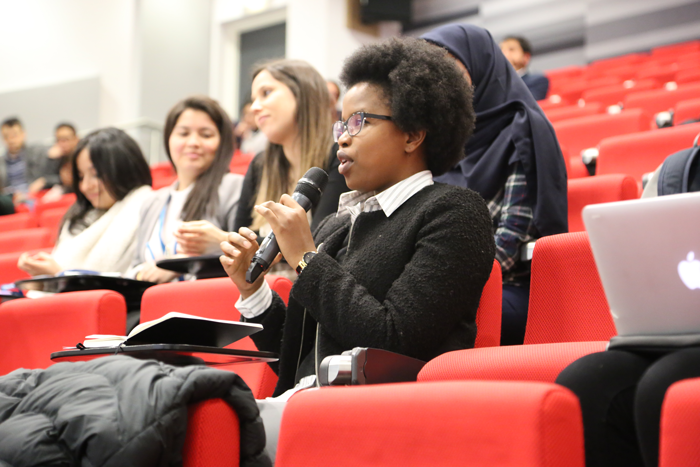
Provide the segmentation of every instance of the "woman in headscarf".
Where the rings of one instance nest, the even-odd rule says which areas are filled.
[[[503,301],[502,344],[518,344],[523,342],[529,297],[530,263],[521,259],[522,246],[542,236],[567,232],[567,180],[564,160],[554,130],[524,83],[507,60],[489,32],[482,28],[466,24],[453,24],[440,27],[422,36],[427,41],[446,49],[473,88],[473,106],[476,113],[476,125],[474,134],[465,147],[466,157],[450,171],[435,180],[472,189],[480,193],[488,203],[495,231],[496,255],[503,272]]]

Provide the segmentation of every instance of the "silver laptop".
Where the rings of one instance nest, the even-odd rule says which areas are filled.
[[[663,336],[700,334],[700,193],[683,194],[586,206],[583,211],[583,219],[588,232],[593,253],[619,336]]]

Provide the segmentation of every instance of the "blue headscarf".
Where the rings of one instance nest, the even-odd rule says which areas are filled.
[[[440,27],[422,36],[426,40],[442,47],[464,64],[470,74],[474,89],[473,105],[476,113],[476,128],[465,148],[466,157],[448,173],[436,178],[437,181],[470,188],[478,192],[487,200],[493,199],[504,185],[509,172],[508,166],[519,160],[525,171],[529,197],[534,211],[534,224],[542,236],[568,232],[567,207],[567,180],[565,164],[554,130],[524,83],[507,60],[487,30],[476,26],[465,24],[453,24]]]

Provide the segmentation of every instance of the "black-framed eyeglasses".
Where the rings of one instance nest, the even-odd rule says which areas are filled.
[[[334,140],[336,143],[346,130],[350,136],[355,136],[360,133],[364,125],[366,118],[374,118],[384,120],[391,120],[392,118],[388,116],[373,114],[361,111],[353,113],[345,122],[339,120],[333,124],[333,132]]]

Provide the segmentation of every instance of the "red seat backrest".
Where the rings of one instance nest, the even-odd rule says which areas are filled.
[[[671,128],[666,128],[634,134],[614,137],[603,140],[599,146],[599,155],[597,161],[596,173],[600,175],[609,174],[628,174],[640,182],[644,174],[655,171],[667,156],[683,149],[692,147],[694,139],[700,132],[700,122]]]
[[[113,291],[97,290],[65,293],[42,298],[13,300],[0,305],[0,376],[19,368],[45,368],[51,365],[50,353],[62,350],[64,346],[74,346],[90,334],[123,334],[126,324],[126,304],[123,296]]]
[[[27,212],[26,212],[0,216],[0,232],[5,232],[23,229],[28,229],[37,227],[38,225],[37,219],[34,213]]]
[[[638,132],[650,129],[651,115],[638,109],[630,111],[626,111],[613,115],[603,114],[584,117],[557,122],[553,124],[559,143],[568,149],[571,159],[580,159],[581,150],[597,147],[600,141],[607,137]]]
[[[448,381],[323,388],[299,392],[290,399],[284,410],[275,465],[279,467],[304,466],[311,467],[330,466],[416,467],[429,466],[454,467],[468,465],[472,467],[584,467],[583,428],[578,398],[566,388],[549,383],[481,381]]]
[[[533,254],[529,308],[524,343],[527,344],[607,340],[616,335],[616,331],[595,262],[586,232],[575,232],[544,237],[537,240]]]
[[[696,69],[691,69],[679,70],[676,75],[675,78],[676,83],[680,85],[685,84],[691,83],[700,82],[700,68]]]
[[[700,98],[696,99],[686,100],[677,103],[674,115],[674,125],[678,125],[689,120],[700,120]],[[700,78],[700,70],[698,70],[699,76]]]
[[[696,98],[700,96],[700,83],[688,83],[680,85],[676,90],[669,90],[663,89],[637,92],[628,94],[625,98],[624,105],[624,109],[643,109],[652,114],[673,109],[678,102],[685,100]]]
[[[141,323],[156,319],[171,311],[175,311],[210,318],[236,321],[240,319],[240,314],[234,306],[240,295],[238,290],[228,277],[221,278],[163,284],[148,288],[142,297],[141,312]],[[254,364],[217,366],[217,368],[234,371],[246,381],[256,398],[263,398],[271,396],[278,379],[267,363]],[[266,279],[271,288],[287,303],[292,284],[287,278],[267,274]],[[244,338],[226,347],[245,350],[257,350],[251,338]]]
[[[602,105],[595,102],[584,106],[574,105],[549,109],[544,111],[550,122],[555,122],[569,119],[598,114],[603,111]]]
[[[240,150],[237,150],[231,160],[229,169],[231,173],[245,175],[248,169],[249,164],[253,159],[255,155],[253,154],[245,154],[240,152]]]
[[[0,253],[21,252],[30,250],[48,248],[53,246],[54,233],[49,229],[45,228],[31,228],[0,233]]]
[[[631,87],[624,84],[620,84],[592,89],[584,91],[582,98],[586,103],[587,107],[591,103],[597,102],[607,108],[608,106],[622,104],[624,100],[625,96],[633,92],[655,89],[660,87],[659,81],[652,79],[644,79],[646,80],[635,81]]]
[[[576,232],[585,230],[581,214],[582,209],[588,205],[639,198],[639,194],[637,181],[632,177],[620,174],[612,175],[598,175],[593,177],[583,178],[568,181],[568,216],[569,232]]]
[[[240,434],[239,419],[235,411],[223,399],[210,399],[191,405],[188,409],[188,423],[186,436],[183,449],[183,467],[238,467],[240,458]]]
[[[700,378],[693,378],[679,381],[670,386],[666,392],[662,408],[660,438],[659,467],[696,467],[700,458],[700,445],[697,441],[700,424],[700,402],[697,397],[700,392]]]
[[[483,289],[476,317],[477,333],[475,343],[475,347],[494,347],[500,345],[502,306],[502,274],[500,264],[495,259],[491,274]]]
[[[43,210],[39,216],[39,226],[50,230],[53,234],[52,238],[54,243],[57,239],[59,235],[59,228],[64,217],[70,206],[64,206],[56,208]]]
[[[67,209],[74,204],[77,198],[74,193],[63,194],[59,200],[47,202],[44,202],[40,199],[36,201],[35,208],[35,213],[39,216],[45,210],[63,207]]]

